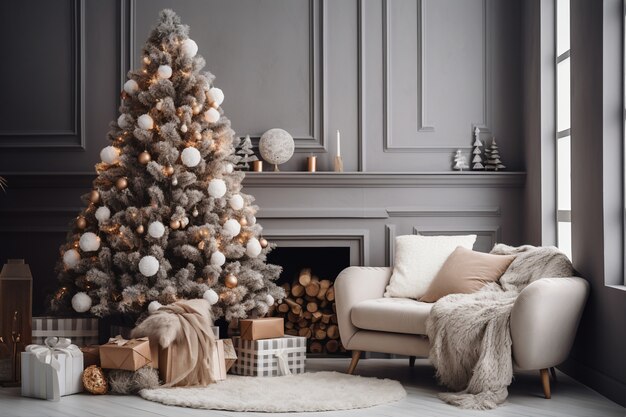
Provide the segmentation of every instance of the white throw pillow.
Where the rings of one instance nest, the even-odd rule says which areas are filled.
[[[405,235],[396,237],[395,242],[395,248],[394,267],[390,282],[386,289],[384,297],[398,297],[418,299],[425,294],[430,284],[443,265],[450,254],[459,246],[472,250],[476,239],[477,235],[453,236],[437,236]]]

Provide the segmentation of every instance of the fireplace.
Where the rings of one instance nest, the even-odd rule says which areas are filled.
[[[329,356],[340,355],[345,355],[345,350],[340,341],[334,299],[334,280],[340,272],[351,264],[350,253],[350,247],[345,246],[315,247],[286,247],[280,246],[268,255],[268,262],[282,266],[283,272],[277,283],[285,289],[287,296],[283,302],[274,306],[270,315],[284,317],[286,334],[307,337],[307,352],[311,355]]]

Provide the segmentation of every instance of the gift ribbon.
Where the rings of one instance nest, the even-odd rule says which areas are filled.
[[[108,344],[114,344],[119,347],[124,346],[130,342],[143,341],[149,341],[149,337],[143,337],[129,340],[125,339],[120,335],[115,336],[117,337],[112,338],[111,337],[107,343]],[[146,364],[148,364],[152,363],[152,358],[140,354],[140,356],[147,360]],[[131,350],[133,347],[135,346],[131,346]]]
[[[291,375],[291,372],[287,364],[287,361],[285,355],[286,352],[282,349],[279,349],[274,352],[274,356],[277,360],[278,366],[282,376],[288,375]]]
[[[70,339],[58,337],[47,337],[45,340],[45,346],[41,345],[28,345],[24,351],[35,354],[36,360],[48,367],[45,380],[41,379],[40,382],[46,384],[46,388],[52,386],[52,401],[59,401],[60,397],[59,375],[60,367],[60,363],[57,357],[59,352],[67,354],[69,358],[76,356],[81,354],[80,350],[76,345],[72,345]],[[73,376],[73,362],[71,359],[68,361],[70,369],[65,369]],[[34,367],[31,367],[31,380],[34,379]],[[51,396],[46,395],[47,399]]]

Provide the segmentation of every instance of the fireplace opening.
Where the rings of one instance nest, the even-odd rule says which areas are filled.
[[[278,247],[268,255],[268,262],[283,267],[283,272],[277,283],[285,289],[287,296],[282,302],[274,305],[271,310],[269,315],[284,318],[285,326],[285,334],[307,337],[307,352],[314,356],[325,356],[346,355],[345,350],[341,344],[337,322],[334,292],[334,280],[341,271],[350,265],[350,247]]]

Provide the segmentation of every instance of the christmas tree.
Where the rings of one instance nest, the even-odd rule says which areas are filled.
[[[468,169],[469,167],[467,163],[466,157],[463,155],[461,150],[460,149],[456,151],[454,158],[454,164],[453,169],[456,170],[462,171],[464,169]]]
[[[283,298],[285,291],[274,283],[281,271],[280,267],[265,263],[266,255],[272,247],[261,237],[262,229],[254,217],[257,210],[252,197],[241,192],[244,173],[233,170],[238,158],[234,153],[232,129],[220,106],[224,98],[222,91],[213,86],[214,75],[201,71],[206,62],[197,53],[197,44],[187,36],[189,29],[172,10],[164,10],[142,51],[142,69],[129,72],[122,94],[121,113],[108,135],[112,143],[103,149],[92,191],[82,197],[86,206],[72,225],[58,265],[60,288],[51,299],[52,311],[89,312],[99,317],[117,313],[139,315],[180,299],[205,298],[212,304],[215,318],[223,317],[227,320],[264,315],[275,300]]]
[[[473,150],[472,154],[474,155],[472,161],[472,170],[484,170],[481,146],[482,148],[483,144],[480,139],[480,130],[477,126],[475,129],[475,140],[473,144]]]
[[[254,153],[252,149],[252,143],[249,135],[246,135],[244,139],[240,143],[237,147],[236,153],[240,158],[236,165],[236,169],[247,170],[250,168],[249,162],[258,161],[258,157]]]
[[[495,137],[494,137],[490,146],[486,152],[486,162],[485,169],[488,170],[498,171],[507,168],[502,163],[500,158],[499,149],[497,145]]]

